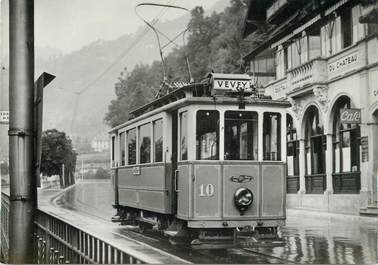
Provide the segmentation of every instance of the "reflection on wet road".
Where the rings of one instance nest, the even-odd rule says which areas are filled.
[[[120,227],[118,232],[127,236],[154,246],[172,251],[176,254],[186,257],[191,256],[190,260],[195,263],[293,263],[352,264],[356,263],[363,264],[378,263],[378,223],[366,218],[346,217],[345,219],[304,214],[299,211],[289,211],[286,226],[281,229],[282,234],[287,244],[282,247],[253,249],[249,250],[235,249],[220,252],[210,251],[202,251],[200,256],[198,252],[171,246],[168,242],[163,242],[153,235],[142,235]],[[112,206],[114,195],[109,181],[83,182],[71,189],[56,202],[66,208],[109,221],[115,212]]]

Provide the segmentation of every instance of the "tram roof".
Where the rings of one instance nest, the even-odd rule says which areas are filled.
[[[212,83],[214,82],[214,78],[227,79],[232,79],[237,80],[247,76],[245,75],[217,74],[209,74],[209,78],[204,80],[203,82],[190,84],[183,86],[172,91],[163,96],[152,101],[130,112],[130,117],[128,121],[112,128],[109,133],[113,132],[123,127],[143,119],[160,112],[177,109],[187,105],[202,104],[209,105],[213,104],[232,105],[237,105],[240,101],[240,93],[226,93],[222,95],[212,95]],[[269,97],[260,95],[255,97],[250,97],[251,92],[245,92],[245,96],[242,98],[246,106],[269,105],[274,106],[289,107],[291,106],[289,102],[285,100],[273,100]]]

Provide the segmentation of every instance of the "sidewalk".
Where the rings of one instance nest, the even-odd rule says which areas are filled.
[[[96,237],[127,253],[153,264],[165,263],[174,264],[190,263],[190,262],[148,245],[137,241],[118,232],[119,226],[118,224],[107,222],[84,213],[80,213],[76,211],[63,208],[56,205],[56,201],[60,196],[62,194],[75,187],[75,184],[63,190],[51,189],[39,190],[38,203],[38,209],[78,228],[83,231]]]
[[[334,213],[325,212],[313,210],[303,209],[299,209],[289,208],[291,209],[287,209],[287,216],[288,218],[293,217],[306,217],[310,218],[321,219],[330,221],[349,222],[357,222],[378,227],[378,218],[376,217],[365,216],[357,215],[353,215]]]

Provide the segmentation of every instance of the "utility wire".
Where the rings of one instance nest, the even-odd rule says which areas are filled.
[[[74,106],[73,115],[71,122],[70,134],[72,135],[73,126],[75,121],[76,116],[79,102],[79,98],[83,93],[92,88],[94,84],[95,84],[106,74],[123,58],[137,45],[139,41],[141,41],[144,36],[149,32],[150,29],[147,25],[146,27],[142,33],[123,51],[105,70],[98,76],[92,81],[89,83],[82,89],[73,93],[77,94],[76,95]],[[154,25],[158,22],[163,15],[167,12],[168,8],[169,7],[166,7],[160,11],[157,16],[153,19],[151,23]],[[177,0],[173,0],[174,4]],[[168,3],[172,2],[172,1],[168,1]]]

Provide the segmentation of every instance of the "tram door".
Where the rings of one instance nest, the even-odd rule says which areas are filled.
[[[175,215],[177,212],[177,191],[176,193],[177,181],[178,181],[176,176],[177,172],[176,173],[177,168],[178,148],[178,111],[176,110],[171,113],[172,117],[172,147],[172,154],[171,158],[172,172],[171,181],[172,179],[172,211]]]

